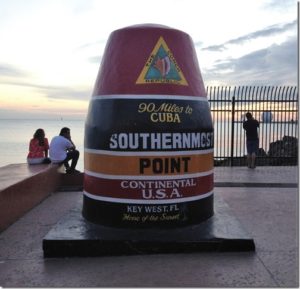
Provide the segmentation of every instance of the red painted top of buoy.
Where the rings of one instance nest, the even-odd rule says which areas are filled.
[[[198,96],[206,96],[206,93],[197,59],[193,42],[190,36],[186,33],[166,26],[151,24],[144,24],[126,27],[112,32],[108,40],[102,60],[96,82],[94,87],[93,96],[101,95],[122,94],[144,94],[175,95]]]

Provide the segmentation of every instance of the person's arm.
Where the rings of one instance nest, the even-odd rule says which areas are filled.
[[[76,147],[71,138],[71,136],[72,135],[69,134],[65,135],[65,138],[71,143],[71,147],[70,145],[66,148],[69,150],[75,150],[76,148]]]
[[[67,139],[66,144],[66,150],[69,151],[75,150],[75,146],[72,140],[70,139],[72,138],[65,138]]]
[[[32,152],[34,151],[34,141],[33,140],[35,139],[31,139],[29,145],[29,151]]]
[[[72,145],[73,145],[72,149],[74,149],[75,151],[76,147],[72,140],[70,139],[72,138],[69,139]]]
[[[48,153],[49,147],[48,139],[46,137],[44,140],[44,145],[45,149],[44,152],[46,159],[48,157]]]

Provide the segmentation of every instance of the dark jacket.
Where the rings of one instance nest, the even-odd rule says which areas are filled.
[[[246,136],[247,140],[257,140],[258,138],[258,134],[257,129],[259,126],[259,125],[258,121],[252,118],[253,119],[248,119],[247,121],[243,122],[243,128],[244,128],[246,132]]]

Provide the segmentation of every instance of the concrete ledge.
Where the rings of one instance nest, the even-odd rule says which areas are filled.
[[[4,230],[21,217],[28,211],[45,199],[49,194],[57,190],[61,183],[62,174],[60,170],[60,166],[51,164],[47,165],[12,164],[0,168],[0,232]]]
[[[80,174],[62,174],[61,183],[58,189],[58,191],[82,191],[83,189],[83,182],[84,174],[82,173],[78,173]]]

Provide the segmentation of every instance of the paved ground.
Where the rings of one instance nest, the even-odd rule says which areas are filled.
[[[298,171],[296,167],[259,167],[254,170],[243,168],[215,168],[215,180],[216,184],[226,183],[225,187],[216,186],[215,193],[222,197],[249,234],[254,238],[256,245],[256,251],[243,253],[214,253],[168,254],[87,258],[71,258],[43,259],[42,239],[59,219],[75,206],[81,206],[82,198],[81,192],[58,192],[53,194],[6,230],[0,234],[0,286],[7,287],[295,287],[299,287],[298,232],[298,188],[289,185],[298,183]],[[270,187],[266,187],[266,183],[282,185]],[[230,188],[229,183],[234,183]],[[252,182],[253,186],[248,185]]]
[[[294,166],[261,166],[254,169],[250,169],[246,167],[214,167],[215,183],[227,183],[232,185],[241,184],[253,185],[258,184],[267,186],[270,185],[278,185],[278,186],[290,184],[298,184],[298,180],[299,172],[298,167]]]

